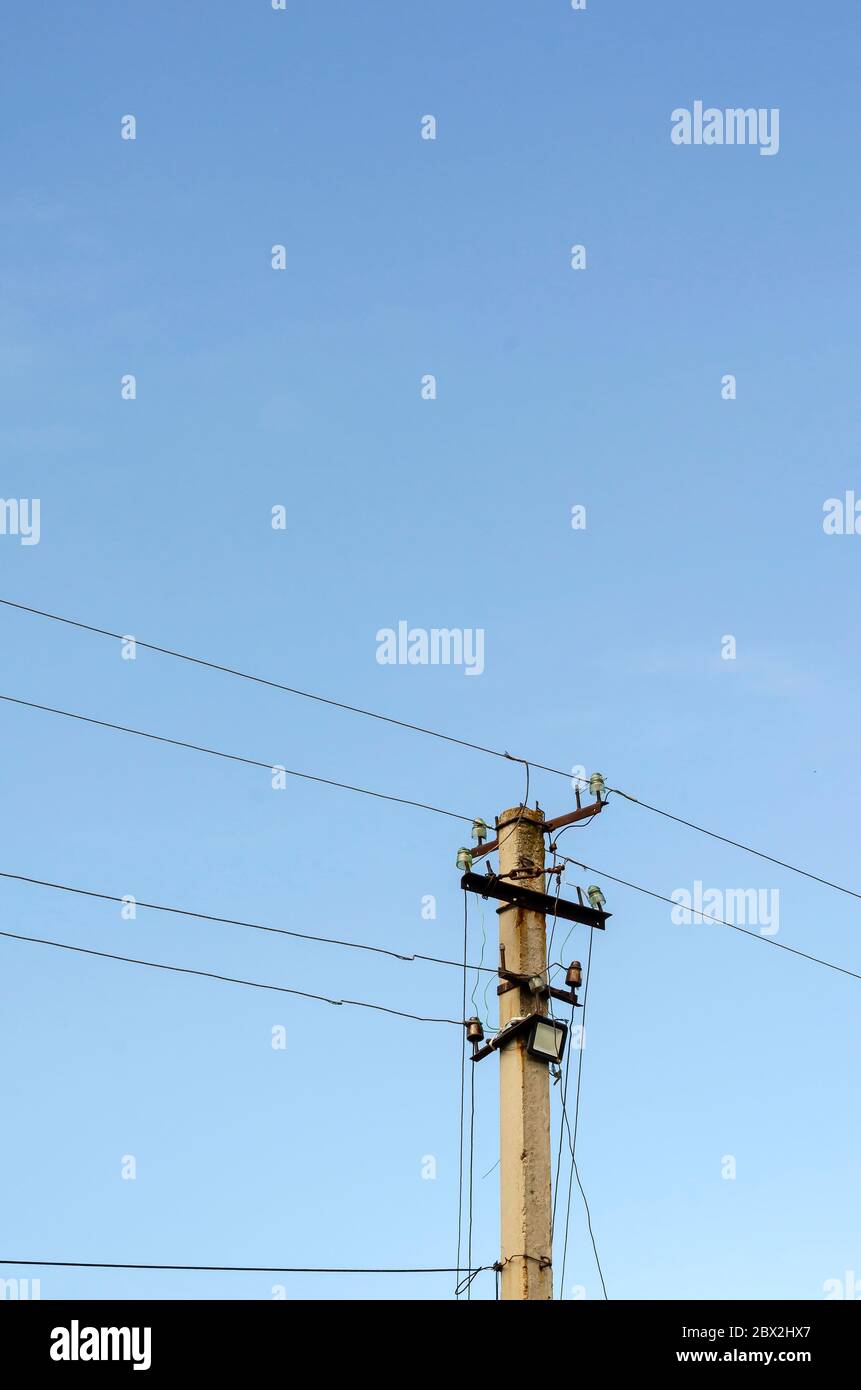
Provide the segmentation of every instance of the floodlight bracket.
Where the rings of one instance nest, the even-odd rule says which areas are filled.
[[[554,1020],[548,1015],[538,1012],[534,1012],[519,1018],[506,1025],[492,1038],[483,1046],[475,1050],[471,1058],[474,1063],[509,1045],[512,1041],[527,1034],[536,1023],[540,1022],[563,1030],[567,1036],[567,1025]]]

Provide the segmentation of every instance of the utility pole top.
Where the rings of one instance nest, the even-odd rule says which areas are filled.
[[[543,825],[545,817],[543,811],[538,808],[531,808],[521,805],[502,812],[497,818],[497,830],[506,829],[512,822],[523,821],[529,821],[534,824]]]

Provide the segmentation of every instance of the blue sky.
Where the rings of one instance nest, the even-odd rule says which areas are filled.
[[[178,6],[158,3],[8,11],[2,188],[2,496],[41,499],[39,545],[0,535],[1,595],[566,768],[600,769],[613,785],[857,889],[857,536],[823,533],[823,503],[859,486],[857,386],[857,6],[791,3],[541,4],[307,0]],[[3,940],[2,1257],[199,1264],[449,1266],[456,1258],[459,1032]],[[860,1269],[857,982],[717,926],[673,924],[669,907],[591,874],[614,916],[594,948],[577,1154],[610,1297],[822,1297],[823,1282]],[[454,859],[467,827],[431,814],[297,781],[275,793],[265,772],[3,705],[4,870],[401,950],[456,957],[462,943],[462,897]],[[522,796],[521,768],[144,652],[126,663],[114,642],[2,610],[3,692],[490,819]],[[123,923],[115,906],[4,882],[3,929],[457,1019],[459,972],[143,912]],[[565,852],[665,895],[684,887],[780,890],[779,941],[861,971],[857,902],[614,799],[597,824],[566,834]],[[42,1270],[42,1297],[270,1298],[270,1276]],[[696,102],[780,110],[780,150],[672,145],[670,113]],[[378,664],[376,633],[404,619],[414,626],[484,630],[486,670]],[[477,1069],[473,1257],[485,1265],[497,1254],[495,1059]],[[451,1278],[289,1277],[287,1297],[450,1297]],[[564,1296],[601,1297],[581,1203],[573,1201]],[[530,790],[550,815],[573,807],[568,782],[536,771]],[[482,951],[478,905],[470,914],[470,958]],[[485,959],[493,958],[496,921],[487,907]],[[587,269],[570,269],[571,245],[587,247]],[[438,120],[436,141],[419,138],[425,114]]]

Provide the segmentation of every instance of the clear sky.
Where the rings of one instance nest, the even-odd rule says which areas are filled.
[[[825,534],[823,504],[861,486],[857,396],[858,8],[847,0],[614,3],[346,0],[100,4],[7,8],[2,178],[2,497],[40,499],[39,544],[0,535],[1,595],[562,767],[583,766],[639,797],[858,889],[858,536]],[[450,1266],[456,1252],[460,1031],[2,940],[2,1258],[237,1265]],[[602,884],[613,918],[594,946],[577,1156],[610,1297],[822,1297],[824,1283],[860,1269],[859,982],[718,926],[673,923],[670,907],[585,870],[576,879]],[[3,704],[3,870],[289,928],[452,958],[462,949],[462,898],[454,856],[470,830],[453,819],[296,780],[276,792],[267,772]],[[2,609],[3,693],[490,819],[523,796],[523,768],[182,663]],[[147,912],[6,881],[0,887],[4,930],[458,1020],[459,971]],[[779,931],[772,938],[861,972],[858,902],[615,799],[597,823],[568,833],[559,848],[663,895],[684,888],[779,891]],[[447,1298],[453,1278],[41,1271],[42,1297],[269,1298],[280,1281],[289,1297]],[[473,1261],[493,1262],[498,1240],[496,1059],[476,1071]],[[377,662],[377,632],[399,624],[484,631],[484,670]],[[672,111],[711,107],[779,109],[780,150],[672,143]],[[564,1295],[602,1296],[581,1203],[574,1189]],[[573,808],[568,780],[533,771],[529,793],[551,815]],[[472,905],[469,958],[483,950],[479,905]],[[493,960],[496,918],[487,905],[485,960]],[[493,1297],[492,1275],[480,1275],[473,1297]],[[566,952],[586,959],[580,928]]]

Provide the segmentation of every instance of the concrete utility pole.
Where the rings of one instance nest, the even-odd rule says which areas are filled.
[[[550,1081],[548,1063],[528,1054],[522,1033],[499,1051],[500,1095],[501,1298],[512,1300],[552,1300]],[[521,806],[504,811],[498,819],[499,869],[501,878],[518,871],[514,884],[544,893],[544,814]],[[505,904],[499,908],[499,934],[507,971],[540,976],[547,966],[545,914]],[[547,1012],[547,1002],[520,985],[499,996],[501,1029],[514,1017]]]

